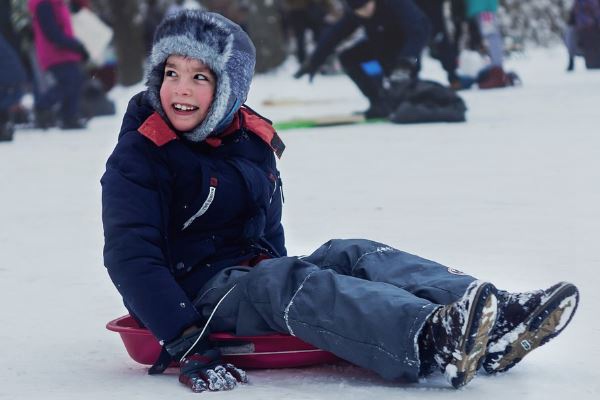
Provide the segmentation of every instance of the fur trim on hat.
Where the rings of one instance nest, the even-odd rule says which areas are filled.
[[[148,88],[148,99],[157,112],[166,119],[165,113],[160,102],[160,89],[163,79],[165,62],[170,55],[179,55],[201,61],[209,67],[217,79],[213,101],[204,120],[190,132],[181,132],[184,137],[193,142],[201,142],[209,136],[216,135],[231,122],[235,113],[246,100],[254,72],[255,60],[255,48],[247,34],[237,25],[219,14],[195,10],[184,10],[164,20],[156,30],[151,53],[146,66],[146,84]]]

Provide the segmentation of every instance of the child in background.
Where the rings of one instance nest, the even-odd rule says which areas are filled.
[[[254,72],[255,48],[243,29],[218,14],[199,11],[184,11],[167,18],[157,29],[147,67],[147,90],[131,99],[115,149],[110,157],[102,181],[103,220],[105,237],[104,260],[109,274],[130,313],[164,343],[163,352],[149,373],[162,373],[174,359],[180,362],[179,380],[196,392],[228,390],[248,380],[243,370],[222,362],[220,353],[207,339],[209,331],[226,331],[241,335],[257,335],[277,332],[289,334],[391,380],[414,381],[439,368],[454,388],[462,387],[472,379],[481,365],[489,373],[505,372],[533,350],[562,332],[576,310],[579,296],[576,286],[562,282],[547,289],[524,293],[510,293],[443,265],[367,240],[331,240],[306,257],[287,257],[282,223],[282,185],[275,160],[285,148],[269,121],[244,105]]]
[[[56,104],[60,104],[59,122],[61,129],[85,129],[85,124],[81,119],[79,106],[84,78],[81,64],[89,59],[89,54],[82,43],[74,37],[68,5],[64,0],[28,0],[28,6],[32,19],[37,59],[42,70],[50,73],[54,81],[54,85],[44,92],[39,94],[36,99],[36,125],[44,130],[54,125],[55,119],[53,108]]]
[[[10,45],[0,32],[0,142],[5,141],[9,141],[13,140],[14,128],[12,117],[14,107],[18,105],[23,94],[23,88],[25,85],[27,77],[24,69],[15,50]]]
[[[511,86],[521,83],[519,79],[514,73],[506,73],[503,67],[504,59],[504,44],[497,16],[498,0],[466,0],[466,10],[468,19],[475,20],[487,50],[488,55],[490,59],[490,65],[480,73],[477,79],[479,88],[484,89],[490,89]]]

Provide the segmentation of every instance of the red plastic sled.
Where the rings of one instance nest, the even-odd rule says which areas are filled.
[[[229,362],[241,368],[258,369],[263,369],[297,367],[313,365],[338,361],[336,356],[326,351],[317,348],[304,342],[293,336],[277,334],[258,336],[237,336],[227,333],[212,333],[208,339],[218,342],[222,352],[224,361]],[[129,314],[109,322],[106,327],[110,330],[119,333],[128,353],[133,360],[143,365],[151,365],[156,361],[161,350],[161,346],[153,335],[147,329],[141,328]],[[227,346],[228,341],[232,346]]]

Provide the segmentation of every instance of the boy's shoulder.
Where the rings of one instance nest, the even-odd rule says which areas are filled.
[[[147,91],[142,91],[131,98],[129,102],[124,116],[119,135],[119,144],[126,138],[125,143],[142,143],[148,140],[152,143],[157,147],[161,147],[173,140],[180,139],[173,130],[165,121],[154,109],[148,99]],[[143,138],[147,140],[139,140]]]
[[[285,145],[272,125],[271,121],[258,113],[246,105],[244,105],[241,109],[242,126],[252,132],[271,148],[271,149],[280,159],[285,148]]]
[[[155,112],[147,118],[137,130],[141,135],[153,142],[156,146],[161,147],[174,140],[178,140],[179,138],[176,133],[172,130],[164,120],[158,113]]]
[[[224,144],[240,143],[238,138],[240,134],[250,133],[261,143],[269,148],[280,158],[285,148],[284,144],[272,125],[272,122],[246,105],[243,105],[237,112],[229,126],[217,136],[208,137],[205,141],[208,145],[214,148],[220,148]]]

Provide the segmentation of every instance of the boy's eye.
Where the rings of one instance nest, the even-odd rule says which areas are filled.
[[[194,79],[201,80],[208,80],[208,77],[202,74],[196,74],[194,77]]]
[[[165,72],[165,76],[168,77],[173,77],[177,76],[176,72],[172,70],[166,70]]]

